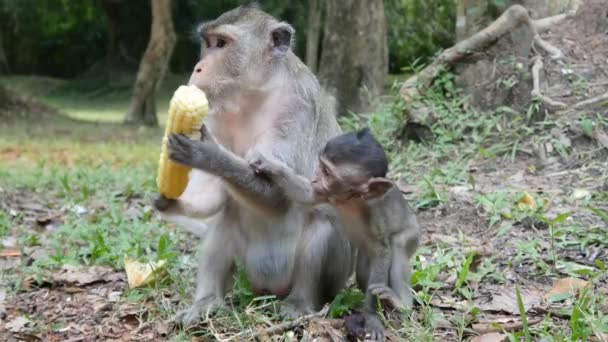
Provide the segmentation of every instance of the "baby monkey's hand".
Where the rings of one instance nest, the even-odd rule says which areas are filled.
[[[250,157],[248,158],[250,166],[256,174],[262,174],[271,177],[281,175],[283,171],[287,167],[282,162],[273,158],[269,158],[256,151],[257,152],[252,152]]]

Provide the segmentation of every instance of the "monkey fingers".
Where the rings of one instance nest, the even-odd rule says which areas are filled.
[[[390,308],[393,309],[404,310],[405,306],[403,302],[395,292],[395,291],[385,284],[379,283],[375,284],[371,284],[368,286],[368,290],[372,294],[378,298],[384,303],[388,303]]]
[[[377,315],[372,313],[367,313],[365,319],[365,328],[366,336],[365,340],[368,341],[379,342],[384,341],[385,331],[384,327],[382,322]]]
[[[262,154],[257,151],[252,151],[248,157],[250,166],[256,174],[263,174],[269,176],[274,175],[275,168],[272,162]]]
[[[214,296],[208,296],[194,302],[190,308],[178,311],[174,317],[174,322],[180,323],[184,326],[190,326],[196,323],[200,320],[203,313],[208,314],[217,310],[224,306],[223,300]]]
[[[315,312],[313,309],[307,307],[303,307],[299,302],[298,305],[291,303],[286,302],[288,301],[283,301],[279,306],[278,311],[281,318],[288,320],[292,320],[296,319],[305,315],[311,314]]]
[[[175,162],[189,166],[193,166],[193,142],[186,135],[170,134],[168,140],[169,158]]]
[[[205,124],[202,124],[199,131],[201,136],[200,135],[200,139],[201,141],[212,140],[212,138],[211,134],[208,130]]]
[[[155,208],[159,211],[163,212],[170,208],[171,206],[175,204],[176,200],[167,198],[162,195],[160,195],[154,200],[153,204]]]

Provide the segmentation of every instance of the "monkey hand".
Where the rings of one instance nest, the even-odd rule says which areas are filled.
[[[253,151],[250,155],[248,159],[250,165],[257,174],[263,174],[270,177],[277,176],[281,175],[283,171],[286,167],[283,163],[275,159],[272,159],[265,156],[257,151]]]
[[[203,141],[208,143],[217,144],[216,140],[215,139],[211,133],[210,133],[205,124],[202,124],[199,131],[200,133],[200,141]]]
[[[153,204],[156,209],[157,210],[163,212],[167,211],[170,208],[175,204],[176,200],[167,198],[162,195],[160,195],[154,200]]]
[[[382,303],[385,309],[396,310],[403,311],[406,307],[401,299],[394,290],[385,284],[379,283],[374,284],[370,284],[367,291],[378,298]]]
[[[216,311],[224,306],[224,303],[222,299],[213,296],[209,296],[201,299],[194,302],[190,308],[184,310],[178,311],[174,317],[174,321],[181,324],[186,327],[191,326],[195,324],[200,321],[202,313],[210,313]]]
[[[206,139],[201,141],[191,140],[187,136],[178,134],[170,134],[168,141],[169,158],[175,162],[194,168],[200,169],[204,171],[212,171],[212,168],[218,164],[219,150],[218,146],[213,139]]]

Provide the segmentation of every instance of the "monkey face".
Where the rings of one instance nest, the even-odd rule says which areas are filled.
[[[356,165],[346,164],[337,165],[325,158],[321,157],[312,182],[313,189],[317,198],[331,199],[341,201],[348,200],[359,195],[364,186],[370,177],[358,167]]]
[[[215,20],[201,24],[197,30],[201,40],[201,58],[194,68],[188,84],[197,86],[207,94],[211,101],[218,97],[231,98],[238,95],[239,90],[262,89],[267,88],[268,83],[274,76],[281,77],[283,73],[277,73],[277,62],[285,59],[292,48],[292,38],[294,31],[290,25],[278,21],[264,12],[254,9],[241,7],[226,13]]]
[[[195,66],[189,81],[189,85],[195,85],[205,92],[209,97],[214,98],[221,95],[226,88],[233,84],[238,84],[240,71],[239,64],[234,61],[239,54],[238,47],[238,37],[226,31],[216,29],[215,31],[204,32],[201,36],[202,43],[201,52],[201,59]]]

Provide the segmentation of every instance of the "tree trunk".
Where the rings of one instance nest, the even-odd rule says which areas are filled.
[[[125,123],[140,124],[151,126],[158,126],[156,112],[155,99],[156,93],[165,75],[176,40],[171,13],[171,0],[151,0],[152,12],[152,24],[150,40],[141,61],[135,83],[130,107],[125,117]]]
[[[362,1],[358,0],[327,0],[325,25],[319,74],[323,86],[336,97],[338,104],[338,113],[343,115],[346,111],[361,112],[369,110],[370,101],[381,93],[388,69],[387,29],[383,1],[379,0]]]
[[[4,50],[2,37],[2,33],[0,31],[0,75],[4,75],[9,73],[10,72],[8,64],[8,61]]]
[[[321,0],[310,0],[309,5],[307,38],[306,45],[306,63],[313,72],[316,72],[318,67],[319,48],[321,28],[322,13]]]
[[[513,5],[522,5],[528,10],[531,18],[538,19],[563,13],[576,7],[580,0],[506,0],[500,6],[487,0],[458,0],[457,17],[457,41],[463,40],[469,37],[483,29],[493,21],[507,9]]]

